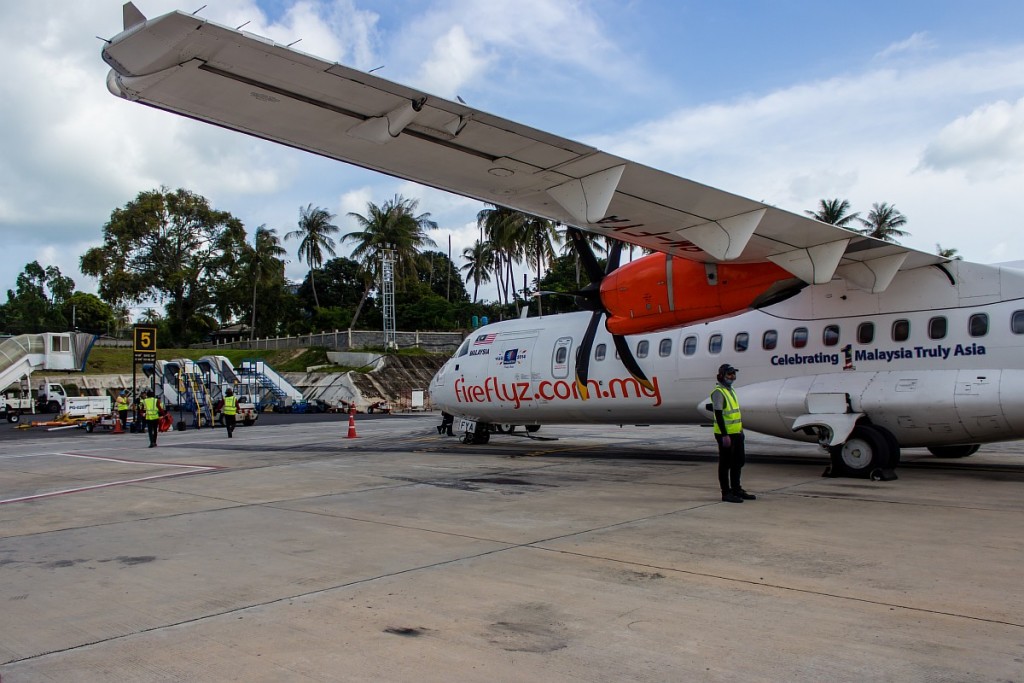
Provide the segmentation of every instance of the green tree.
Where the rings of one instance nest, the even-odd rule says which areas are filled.
[[[474,245],[463,250],[462,257],[466,262],[461,269],[466,272],[465,282],[473,281],[474,286],[472,302],[476,304],[478,297],[478,291],[480,284],[490,282],[490,274],[494,256],[490,243],[477,240]]]
[[[310,269],[310,278],[314,300],[317,308],[320,308],[312,272],[323,264],[324,253],[335,256],[335,241],[331,236],[340,230],[330,222],[336,217],[325,209],[308,204],[305,208],[300,208],[300,218],[297,230],[287,233],[284,239],[301,238],[298,250],[298,256],[306,262]]]
[[[874,203],[866,218],[858,218],[859,222],[866,227],[858,232],[871,237],[894,243],[898,243],[896,238],[906,237],[911,234],[901,229],[907,222],[907,218],[894,206],[884,202],[882,203]]]
[[[936,245],[936,253],[941,257],[953,260],[962,260],[963,258],[958,252],[958,248],[943,248],[938,242]]]
[[[477,213],[477,223],[483,237],[482,241],[490,242],[492,255],[492,268],[500,302],[506,304],[513,302],[517,313],[519,307],[516,292],[515,264],[525,260],[527,256],[527,242],[524,238],[528,215],[505,207],[491,206]]]
[[[469,302],[469,296],[463,283],[459,270],[447,255],[438,250],[429,250],[419,254],[418,278],[421,283],[428,285],[433,292],[451,302]]]
[[[71,297],[75,284],[72,279],[63,275],[57,266],[42,267],[36,260],[25,265],[23,272],[16,277],[16,289],[7,291],[7,303],[0,307],[0,318],[3,322],[3,329],[14,334],[35,333],[50,331],[62,331],[68,329],[68,321],[63,314],[65,302]]]
[[[851,207],[849,202],[845,199],[834,198],[819,200],[818,208],[814,210],[805,210],[805,214],[809,215],[819,221],[841,227],[849,227],[849,224],[859,219],[859,212],[849,213]]]
[[[353,212],[347,214],[357,222],[358,229],[344,235],[341,241],[354,243],[352,257],[361,263],[364,276],[364,289],[362,299],[353,316],[353,327],[361,312],[363,305],[373,288],[383,253],[386,249],[395,253],[395,283],[397,289],[406,289],[409,284],[417,281],[419,251],[424,248],[437,246],[425,231],[438,228],[429,213],[415,214],[420,200],[410,199],[397,195],[380,206],[368,202],[366,216]]]
[[[257,335],[257,312],[260,308],[268,319],[264,322],[262,331],[266,332],[276,325],[276,320],[269,319],[279,302],[286,283],[284,273],[285,263],[282,257],[287,254],[274,230],[262,225],[256,229],[252,247],[247,250],[243,259],[252,287],[250,340]]]
[[[100,298],[114,306],[156,300],[165,304],[170,343],[186,343],[200,339],[218,324],[212,310],[217,301],[216,291],[237,272],[238,258],[245,251],[245,232],[243,224],[229,213],[213,209],[205,198],[183,189],[172,192],[165,188],[141,193],[124,207],[114,210],[103,229],[104,245],[88,250],[80,259],[82,273],[98,278]]]
[[[76,292],[63,302],[63,317],[72,323],[71,328],[95,334],[108,334],[111,330],[116,328],[116,318],[114,309],[94,294],[82,292]]]

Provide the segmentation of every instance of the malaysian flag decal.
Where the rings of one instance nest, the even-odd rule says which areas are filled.
[[[491,344],[496,338],[496,333],[489,333],[491,334],[479,335],[474,342],[474,346],[487,345]]]

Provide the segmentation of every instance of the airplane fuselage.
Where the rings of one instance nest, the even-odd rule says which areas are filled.
[[[432,400],[446,411],[461,418],[494,424],[608,423],[621,424],[707,423],[710,417],[704,409],[718,366],[727,362],[741,369],[736,385],[747,429],[790,439],[822,440],[822,425],[831,444],[841,442],[859,419],[888,429],[903,447],[999,441],[1024,437],[1024,271],[960,262],[902,272],[884,293],[874,294],[850,287],[844,279],[809,287],[781,303],[733,316],[627,337],[630,347],[652,384],[647,388],[630,375],[617,358],[610,334],[602,328],[594,341],[586,399],[574,376],[577,349],[591,314],[585,312],[498,322],[475,331],[438,373],[431,386]]]

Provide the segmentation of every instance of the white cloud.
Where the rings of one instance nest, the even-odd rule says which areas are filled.
[[[939,171],[960,170],[971,180],[990,179],[1008,172],[1018,172],[1024,169],[1024,97],[1012,103],[1003,100],[981,106],[964,116],[959,117],[939,131],[935,138],[925,149],[921,161],[921,167]]]
[[[927,32],[916,32],[904,40],[891,44],[875,55],[875,58],[880,60],[889,58],[893,56],[908,53],[916,53],[933,48],[935,44],[928,35]]]

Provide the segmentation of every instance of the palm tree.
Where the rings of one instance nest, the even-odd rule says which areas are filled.
[[[376,269],[384,251],[389,250],[394,252],[396,263],[395,276],[400,284],[417,279],[417,257],[420,249],[438,246],[427,234],[426,230],[437,229],[437,222],[431,221],[429,213],[415,214],[420,200],[408,199],[398,195],[380,206],[368,202],[366,216],[352,212],[347,215],[355,220],[360,228],[344,235],[341,241],[356,243],[351,256],[363,265],[365,290],[351,322],[353,327],[372,288]]]
[[[958,248],[943,248],[940,243],[936,243],[936,253],[941,257],[953,260],[961,260],[963,259],[962,255],[958,255]]]
[[[598,236],[594,233],[584,231],[583,234],[584,241],[595,255],[604,255],[607,251],[607,246],[613,242],[612,238]],[[561,251],[563,255],[573,255],[575,259],[576,282],[578,288],[581,284],[581,269],[580,256],[576,249],[574,241],[565,239],[565,230],[559,230],[560,237],[564,242]]]
[[[283,274],[284,262],[280,259],[286,252],[276,234],[276,230],[267,228],[262,224],[255,231],[254,245],[249,250],[247,258],[253,282],[252,314],[250,332],[250,340],[254,338],[256,326],[257,294],[257,289],[260,284],[267,284],[273,278],[279,274]]]
[[[477,302],[478,289],[480,284],[490,282],[490,270],[493,259],[493,251],[490,243],[477,240],[472,247],[464,248],[462,256],[468,262],[460,268],[467,273],[464,281],[468,282],[472,279],[474,283],[473,304]]]
[[[882,203],[874,203],[866,219],[858,218],[859,222],[866,227],[858,231],[870,237],[890,242],[897,243],[896,237],[907,237],[911,233],[898,229],[907,223],[907,218],[894,206],[884,202]]]
[[[298,229],[286,234],[284,239],[301,238],[298,250],[298,256],[306,262],[310,269],[310,278],[316,309],[320,307],[315,287],[314,270],[322,266],[324,251],[331,256],[335,256],[335,242],[331,235],[338,232],[339,228],[330,222],[336,217],[325,209],[308,204],[306,208],[300,208],[300,219],[298,223]]]
[[[518,315],[518,301],[515,296],[515,281],[514,264],[525,258],[525,246],[522,239],[526,214],[505,207],[493,206],[480,211],[477,215],[477,223],[482,235],[482,239],[490,243],[492,252],[492,267],[498,287],[499,298],[504,305],[511,301],[515,301]]]
[[[557,224],[549,220],[534,216],[528,216],[525,222],[526,232],[524,241],[527,246],[527,253],[534,257],[536,266],[536,281],[540,283],[543,267],[555,257],[555,247],[561,244],[561,238]],[[538,298],[538,313],[542,314],[542,302]]]
[[[819,207],[815,210],[805,210],[805,214],[809,215],[819,221],[841,227],[847,227],[852,222],[859,219],[859,212],[847,213],[850,208],[850,203],[844,199],[832,198],[834,199],[823,199],[819,200]]]

